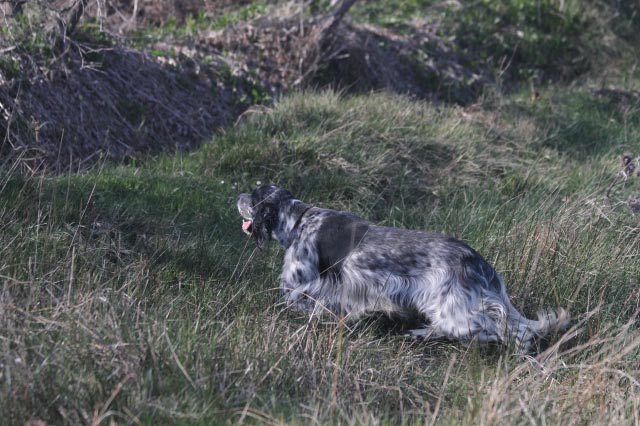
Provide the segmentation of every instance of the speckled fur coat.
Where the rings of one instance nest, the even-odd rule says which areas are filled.
[[[503,279],[481,255],[462,241],[440,234],[378,226],[350,213],[315,207],[294,198],[290,192],[276,186],[265,185],[258,188],[251,194],[240,194],[237,204],[245,232],[255,237],[258,247],[262,248],[268,239],[275,239],[286,249],[280,281],[281,290],[289,306],[317,315],[326,312],[355,319],[377,311],[400,319],[419,315],[424,326],[410,331],[413,336],[434,337],[504,343],[514,341],[519,351],[530,352],[536,341],[550,332],[565,329],[569,324],[568,314],[562,308],[556,313],[539,314],[538,320],[526,319],[510,302]]]

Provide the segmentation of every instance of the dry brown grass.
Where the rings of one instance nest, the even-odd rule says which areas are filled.
[[[460,107],[440,107],[383,94],[346,98],[330,93],[302,93],[247,117],[243,123],[192,155],[163,157],[142,166],[109,168],[81,175],[54,177],[2,174],[0,180],[0,410],[9,424],[39,424],[172,423],[205,424],[606,424],[611,418],[619,424],[636,424],[640,393],[637,262],[640,237],[636,219],[623,204],[606,203],[606,190],[619,168],[618,158],[597,151],[586,157],[564,156],[559,152],[573,147],[574,136],[554,120],[577,108],[575,92],[549,106],[527,106],[534,120],[521,125],[522,100],[502,101],[494,119],[469,121]],[[233,203],[238,191],[273,178],[308,200],[329,207],[349,209],[386,225],[443,231],[467,240],[502,272],[515,305],[532,317],[542,307],[567,306],[576,322],[572,331],[549,341],[549,347],[537,357],[519,358],[509,348],[483,347],[443,341],[424,342],[403,337],[397,324],[374,318],[354,325],[335,318],[316,321],[286,311],[276,292],[282,254],[276,247],[259,253],[242,235]],[[637,124],[610,127],[610,120],[590,120],[603,111],[589,97],[581,104],[584,120],[596,122],[610,146],[617,146],[620,134],[637,135]],[[550,145],[515,144],[533,125]],[[512,156],[519,161],[496,174],[494,163],[510,164]],[[499,132],[508,144],[504,149],[491,137]],[[543,162],[531,154],[539,152],[554,154]],[[496,108],[492,99],[477,109]],[[607,117],[617,117],[612,106]]]

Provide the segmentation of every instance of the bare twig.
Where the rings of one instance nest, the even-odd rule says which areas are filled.
[[[65,27],[64,36],[67,37],[71,36],[74,32],[85,10],[89,0],[77,0],[70,10],[66,17],[65,21],[66,23]]]
[[[325,25],[320,28],[321,38],[326,38],[330,36],[337,26],[342,20],[351,7],[354,5],[357,0],[344,0],[336,9],[326,21]]]

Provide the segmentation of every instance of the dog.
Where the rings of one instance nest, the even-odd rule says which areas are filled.
[[[527,319],[511,304],[502,278],[486,260],[466,243],[442,234],[378,226],[352,213],[321,208],[299,201],[286,189],[273,185],[262,185],[249,194],[239,194],[237,208],[243,219],[242,231],[254,237],[258,248],[262,249],[269,239],[276,239],[286,251],[279,286],[289,306],[315,316],[327,312],[354,320],[369,314],[380,313],[403,320],[419,315],[423,326],[409,331],[409,335],[427,338],[443,338],[467,341],[475,339],[482,343],[515,344],[518,352],[530,353],[540,339],[553,332],[565,330],[570,324],[569,314],[562,308],[556,312],[538,313],[538,320]]]

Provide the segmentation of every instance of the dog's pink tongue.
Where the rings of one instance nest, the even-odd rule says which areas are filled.
[[[244,221],[243,219],[242,229],[247,232],[251,226],[252,222],[250,221]]]

